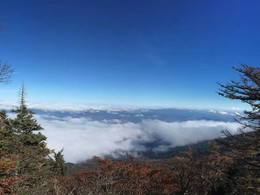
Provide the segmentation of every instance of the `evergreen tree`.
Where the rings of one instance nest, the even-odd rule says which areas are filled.
[[[46,137],[40,133],[33,133],[37,131],[44,129],[39,125],[37,121],[34,117],[34,112],[27,108],[25,101],[25,88],[22,84],[20,104],[18,108],[11,111],[17,114],[15,120],[14,118],[12,122],[15,134],[17,135],[17,142],[13,145],[16,149],[15,153],[18,155],[19,159],[17,165],[17,175],[26,178],[23,182],[20,183],[17,187],[18,192],[22,194],[27,194],[29,190],[33,185],[37,185],[38,182],[43,181],[46,172],[45,168],[48,164],[48,156],[51,152],[46,146],[45,139],[46,141]]]
[[[26,134],[30,134],[34,131],[38,131],[43,129],[37,122],[35,118],[33,116],[34,112],[27,108],[27,106],[25,102],[25,92],[24,83],[22,86],[21,93],[21,97],[20,104],[19,108],[15,109],[14,109],[11,111],[17,114],[17,116],[13,122],[13,123],[15,127],[18,131]]]
[[[25,91],[24,84],[22,84],[21,94],[20,105],[17,109],[14,109],[11,111],[17,114],[16,118],[13,121],[13,126],[15,130],[20,136],[20,140],[24,145],[39,146],[45,148],[46,146],[45,142],[46,138],[45,136],[40,133],[36,134],[32,132],[38,131],[43,129],[41,126],[33,116],[35,113],[29,109],[27,107],[25,99],[25,95],[26,95]]]
[[[12,123],[10,119],[9,119],[5,110],[2,110],[0,113],[0,129],[2,129],[11,130],[12,128]]]
[[[67,168],[65,164],[64,158],[62,152],[63,152],[63,148],[62,150],[56,153],[55,151],[53,154],[54,156],[52,164],[53,170],[57,175],[61,175],[64,176],[67,171]]]
[[[16,134],[14,134],[12,123],[12,120],[9,118],[8,117],[5,110],[2,110],[0,113],[0,152],[4,151],[13,152],[14,147],[14,143],[16,140]]]
[[[16,151],[15,153],[18,155],[17,169],[17,176],[21,177],[25,179],[16,186],[16,192],[19,194],[51,194],[53,179],[54,178],[65,174],[66,169],[62,153],[62,151],[55,153],[51,150],[47,148],[46,143],[46,137],[39,132],[35,133],[43,129],[34,117],[35,113],[28,109],[25,99],[25,89],[23,83],[21,93],[20,106],[16,109],[11,111],[17,114],[16,118],[12,122],[15,134],[18,140],[15,145]],[[49,158],[54,153],[54,159]]]

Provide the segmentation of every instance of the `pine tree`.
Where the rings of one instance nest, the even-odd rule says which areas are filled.
[[[53,158],[54,156],[52,163],[53,170],[57,175],[61,175],[64,176],[66,174],[67,170],[67,168],[65,164],[64,158],[62,152],[63,152],[63,148],[62,150],[56,153],[55,151],[53,154],[54,155]]]
[[[13,128],[14,126],[16,132],[20,135],[20,140],[26,145],[45,147],[46,145],[44,141],[46,140],[46,137],[40,133],[36,134],[33,132],[38,131],[43,129],[41,126],[33,116],[35,113],[29,109],[27,107],[25,99],[26,91],[25,93],[24,83],[22,84],[20,106],[16,109],[15,109],[11,111],[17,114],[17,115],[15,119],[13,121]]]
[[[21,93],[21,97],[20,104],[19,108],[13,110],[11,111],[17,114],[17,116],[13,122],[14,125],[17,130],[26,134],[30,134],[34,131],[38,131],[43,129],[37,122],[35,118],[33,116],[34,112],[27,108],[27,106],[25,102],[25,92],[24,83],[22,86]]]
[[[17,135],[15,134],[14,133],[12,124],[12,120],[9,118],[8,117],[5,110],[2,110],[0,113],[0,152],[5,151],[12,152],[14,148],[14,143],[16,139]]]
[[[43,167],[46,167],[48,163],[48,156],[51,152],[46,146],[45,139],[46,141],[46,137],[39,132],[35,134],[35,132],[43,129],[38,123],[34,116],[34,112],[27,108],[25,101],[25,89],[23,83],[22,87],[21,92],[20,106],[16,109],[11,111],[17,114],[15,120],[14,118],[12,122],[15,134],[17,135],[17,142],[12,146],[17,150],[14,152],[18,155],[19,159],[17,163],[17,175],[27,179],[21,182],[17,188],[19,193],[23,194],[27,192],[32,185],[36,185],[37,182],[42,180],[43,173],[45,171]]]
[[[34,117],[34,113],[27,107],[25,99],[25,89],[23,84],[22,86],[20,104],[19,108],[11,111],[17,114],[16,118],[13,121],[13,125],[14,131],[18,138],[15,148],[17,148],[16,153],[18,155],[19,159],[17,163],[17,175],[26,179],[20,182],[16,188],[18,194],[51,194],[51,188],[53,177],[57,177],[65,174],[66,169],[65,164],[63,158],[62,151],[55,153],[51,150],[47,148],[46,137],[39,132],[35,133],[43,129]],[[54,153],[54,160],[49,157]]]

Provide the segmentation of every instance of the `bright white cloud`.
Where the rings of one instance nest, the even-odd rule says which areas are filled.
[[[217,111],[213,110],[209,110],[209,112],[213,113],[217,113]]]
[[[74,118],[68,117],[57,120],[57,119],[50,120],[40,116],[37,116],[39,121],[45,129],[42,133],[48,137],[48,146],[57,150],[64,148],[64,152],[65,160],[69,162],[76,162],[83,161],[90,158],[94,155],[101,156],[109,154],[112,154],[116,151],[120,150],[125,151],[129,151],[135,149],[131,144],[131,141],[136,139],[143,134],[137,124],[131,123],[126,123],[122,124],[120,123],[112,124],[105,122],[91,121],[85,118]]]
[[[224,111],[219,111],[218,113],[223,115],[227,115],[229,113]]]
[[[231,107],[231,110],[237,111],[241,111],[242,109],[238,107]]]
[[[160,139],[171,146],[179,146],[198,142],[199,141],[216,138],[221,135],[221,131],[225,129],[235,132],[238,127],[238,123],[228,122],[206,121],[205,120],[178,122],[166,122],[158,120],[145,120],[139,123],[122,123],[118,120],[108,121],[92,121],[87,118],[74,118],[70,117],[58,118],[56,116],[40,115],[36,115],[39,122],[45,129],[42,133],[48,137],[48,146],[56,150],[64,149],[65,160],[69,162],[79,162],[90,158],[94,155],[100,156],[129,153],[133,154],[134,151],[145,150],[141,143],[150,142]],[[159,145],[157,150],[165,149],[165,145]]]

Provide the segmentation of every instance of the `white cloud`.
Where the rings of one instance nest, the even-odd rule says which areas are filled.
[[[60,119],[48,120],[38,115],[38,120],[42,125],[45,129],[42,133],[48,137],[48,146],[57,150],[64,148],[64,152],[65,160],[69,162],[76,162],[83,161],[90,158],[94,155],[101,156],[108,154],[112,154],[117,150],[129,151],[135,149],[133,145],[132,147],[131,141],[136,139],[143,134],[137,126],[139,126],[133,123],[126,123],[122,124],[118,123],[114,124],[109,124],[106,122],[91,121],[85,118],[74,118],[68,117]]]
[[[48,137],[47,142],[48,146],[57,151],[64,148],[64,152],[65,160],[69,162],[79,162],[90,158],[94,155],[100,156],[122,154],[135,154],[135,151],[146,150],[142,143],[149,142],[154,142],[158,140],[168,144],[160,144],[154,149],[159,150],[164,150],[171,146],[178,146],[195,143],[201,141],[215,138],[221,135],[221,131],[225,129],[235,132],[238,127],[238,123],[200,120],[180,122],[167,122],[159,120],[144,120],[138,123],[124,122],[118,119],[103,119],[100,121],[93,121],[86,117],[80,117],[76,118],[70,117],[63,117],[46,113],[41,115],[36,115],[39,122],[45,129],[42,133]],[[135,112],[136,107],[129,107],[93,105],[57,103],[57,104],[49,103],[42,104],[34,103],[30,103],[29,108],[39,109],[49,111],[64,111],[79,112],[87,110],[94,112],[105,110],[111,113],[120,115],[120,111]],[[11,102],[0,102],[0,107],[7,109],[13,108],[18,105]],[[208,112],[223,114],[229,114],[226,112],[212,110]],[[143,114],[136,113],[135,116],[142,118]],[[143,108],[141,112],[149,111],[149,109]],[[13,118],[15,114],[9,114]]]
[[[227,115],[229,113],[224,111],[219,111],[218,113],[223,115]]]
[[[0,101],[0,109],[3,109],[10,110],[14,109],[19,105],[18,102],[6,101]]]
[[[231,110],[239,111],[243,110],[241,108],[237,107],[231,107]]]
[[[166,122],[158,120],[145,120],[137,124],[129,122],[125,123],[121,123],[121,121],[92,121],[85,117],[77,118],[68,117],[58,118],[56,116],[36,115],[39,122],[45,129],[42,133],[48,137],[47,142],[48,146],[56,150],[64,149],[65,160],[69,162],[79,162],[90,158],[94,155],[100,156],[109,155],[114,155],[121,152],[122,154],[145,149],[141,143],[154,141],[159,139],[167,143],[171,146],[177,146],[189,144],[204,140],[216,138],[221,135],[221,131],[225,129],[235,132],[238,126],[238,123],[228,122],[206,121],[205,120],[178,122]],[[157,149],[160,150],[165,149],[165,145],[159,145]]]

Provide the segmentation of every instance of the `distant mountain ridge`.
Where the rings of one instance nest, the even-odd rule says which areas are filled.
[[[128,122],[138,123],[144,120],[159,120],[167,122],[181,122],[191,120],[208,120],[230,122],[234,122],[235,115],[233,113],[220,111],[219,112],[210,110],[199,110],[179,109],[175,109],[147,109],[125,110],[112,111],[108,110],[97,110],[91,109],[83,111],[47,111],[36,109],[32,109],[35,113],[43,115],[48,115],[60,117],[71,117],[78,118],[83,117],[88,118],[95,121],[114,122],[123,122],[121,123]]]

